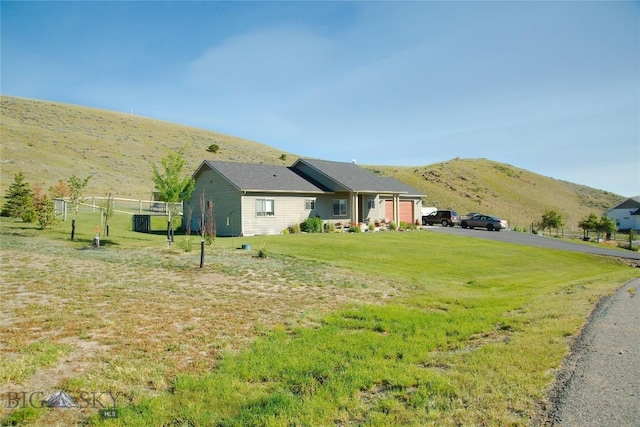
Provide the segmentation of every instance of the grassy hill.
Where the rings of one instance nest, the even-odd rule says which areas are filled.
[[[554,209],[562,215],[568,227],[577,227],[577,223],[585,216],[592,212],[598,215],[623,200],[622,196],[589,187],[547,177],[506,164],[484,159],[455,159],[423,167],[399,167],[385,166],[369,167],[373,171],[386,176],[392,176],[422,191],[426,196],[425,205],[455,209],[461,214],[472,212],[480,212],[498,215],[508,220],[512,226],[527,227],[533,222],[538,222],[546,209]]]
[[[92,176],[86,194],[103,195],[110,190],[119,197],[150,198],[154,187],[152,179],[152,164],[158,164],[172,150],[184,149],[189,174],[205,159],[289,165],[295,156],[259,143],[214,132],[178,125],[138,116],[64,104],[1,96],[2,180],[2,194],[4,195],[16,172],[23,171],[30,183],[43,183],[46,189],[61,179],[65,180],[74,174],[80,177]],[[214,143],[220,147],[218,154],[208,153],[207,148]],[[288,155],[286,162],[279,159],[282,154]]]
[[[257,163],[290,165],[298,156],[260,143],[215,132],[174,124],[137,116],[65,104],[2,96],[0,134],[2,144],[0,191],[4,196],[16,172],[23,171],[29,183],[41,183],[45,189],[73,175],[81,177],[92,176],[85,194],[100,196],[110,192],[117,196],[148,199],[153,191],[152,164],[156,164],[172,150],[184,149],[188,172],[194,170],[203,159]],[[600,213],[623,200],[623,196],[543,176],[505,164],[485,159],[454,159],[446,162],[418,167],[364,166],[378,174],[394,177],[422,191],[426,196],[425,205],[444,208],[451,207],[462,213],[478,211],[499,215],[509,220],[512,225],[525,226],[539,220],[545,209],[554,209],[563,215],[569,226],[576,226],[579,220],[590,213]],[[206,151],[212,143],[221,147],[216,154]]]

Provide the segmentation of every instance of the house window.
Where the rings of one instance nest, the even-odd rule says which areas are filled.
[[[313,199],[305,199],[305,209],[308,210],[314,210],[315,208],[315,200]]]
[[[275,212],[274,211],[274,199],[256,199],[256,216],[274,216]]]
[[[374,209],[376,208],[375,199],[369,199],[368,204],[368,209]]]
[[[333,215],[336,216],[346,216],[347,214],[347,200],[345,199],[334,199],[333,202]]]

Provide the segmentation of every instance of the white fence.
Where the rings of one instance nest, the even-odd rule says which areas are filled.
[[[132,215],[136,215],[169,216],[182,216],[183,207],[182,203],[174,203],[134,199],[118,198],[110,198],[114,212]],[[109,198],[105,197],[89,197],[83,199],[78,205],[78,212],[99,212],[107,207],[106,203],[109,203]],[[75,208],[70,200],[66,199],[54,199],[56,214],[62,216],[65,222],[69,211]]]

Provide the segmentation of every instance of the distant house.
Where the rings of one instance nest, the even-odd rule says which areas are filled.
[[[640,196],[636,196],[628,199],[616,206],[603,213],[607,216],[615,220],[618,230],[628,230],[632,229],[636,230],[640,230]]]
[[[412,223],[421,218],[422,194],[417,190],[406,185],[395,179],[376,175],[355,164],[311,159],[299,159],[290,167],[270,165],[211,161],[203,161],[193,175],[196,185],[191,197],[184,202],[185,217],[190,217],[191,230],[201,230],[201,199],[204,194],[205,212],[211,202],[217,236],[231,236],[277,234],[289,227],[311,217],[319,217],[324,221],[344,224],[383,220]]]

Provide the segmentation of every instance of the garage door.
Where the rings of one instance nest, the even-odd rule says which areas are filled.
[[[385,219],[391,220],[395,220],[394,216],[393,201],[394,200],[385,200]]]
[[[410,224],[414,223],[414,216],[413,201],[409,200],[410,201],[400,201],[400,221]]]

